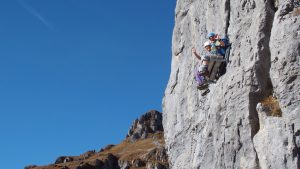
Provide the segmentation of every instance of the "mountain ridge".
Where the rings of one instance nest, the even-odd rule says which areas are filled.
[[[150,110],[134,121],[124,141],[119,144],[115,145],[108,145],[97,152],[94,150],[88,151],[78,156],[61,156],[57,158],[53,164],[42,166],[30,165],[25,167],[24,169],[168,169],[168,159],[164,145],[162,122],[162,114],[155,110]]]

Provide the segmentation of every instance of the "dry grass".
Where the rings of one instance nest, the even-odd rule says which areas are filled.
[[[294,7],[293,16],[297,16],[300,15],[300,7],[296,8],[295,9]]]
[[[164,142],[163,135],[162,133],[158,133],[154,134],[150,134],[147,139],[143,139],[139,140],[138,141],[133,143],[128,140],[126,140],[119,144],[115,146],[110,149],[99,154],[100,155],[104,155],[109,153],[113,154],[119,158],[121,160],[126,160],[128,161],[133,160],[139,158],[147,153],[151,150],[158,147],[153,143],[155,142],[159,143],[162,146],[164,146]]]
[[[282,116],[282,112],[280,107],[279,104],[278,100],[271,95],[271,96],[268,97],[264,99],[261,103],[264,109],[266,110],[267,116],[283,117]]]
[[[46,166],[40,166],[33,169],[60,169],[64,166],[68,166],[71,169],[75,168],[83,162],[86,163],[91,163],[97,159],[103,161],[107,158],[108,154],[112,154],[118,157],[118,159],[125,161],[130,161],[138,159],[146,160],[150,160],[152,162],[157,162],[156,160],[152,159],[143,159],[150,151],[156,148],[161,148],[165,145],[162,132],[159,132],[155,134],[149,134],[149,136],[145,139],[141,139],[136,142],[131,142],[128,140],[126,140],[119,144],[106,149],[103,151],[90,156],[89,158],[85,159],[84,157],[86,153],[79,156],[73,156],[73,157],[76,161],[69,162],[64,164],[53,164]],[[147,167],[141,167],[137,168],[131,167],[133,169],[143,169]],[[160,163],[167,165],[167,162],[161,162],[160,160]]]

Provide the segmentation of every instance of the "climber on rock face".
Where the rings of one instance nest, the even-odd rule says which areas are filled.
[[[192,51],[192,52],[195,57],[201,61],[199,67],[198,65],[195,71],[195,78],[198,84],[198,89],[202,90],[206,88],[207,87],[209,83],[213,82],[226,72],[226,65],[228,61],[231,43],[230,45],[229,40],[227,37],[221,39],[219,35],[214,33],[209,33],[207,37],[209,40],[204,43],[204,47],[206,50],[207,54],[201,56],[197,53],[195,48],[193,46]]]
[[[226,45],[224,41],[225,41],[225,38],[223,39],[222,40],[219,34],[216,34],[212,32],[208,34],[207,37],[209,40],[211,44],[212,52],[215,52],[215,54],[217,50],[222,56],[225,56],[225,51]]]
[[[202,57],[197,53],[195,48],[193,46],[192,51],[192,52],[200,61],[201,59],[201,64],[198,71],[201,75],[205,76],[209,74],[208,67],[210,61],[212,61],[223,62],[224,60],[221,51],[217,49],[212,49],[212,43],[211,45],[210,41],[208,41],[204,43],[204,48],[211,54],[208,54]]]
[[[201,57],[196,51],[196,50],[193,46],[192,51],[192,52],[195,56],[195,57],[201,61],[201,63],[195,70],[195,80],[196,80],[198,85],[198,89],[202,90],[207,88],[206,87],[208,86],[209,82],[209,80],[214,79],[215,73],[210,72],[210,71],[217,70],[219,65],[221,64],[220,63],[225,61],[222,52],[217,48],[213,47],[213,44],[209,41],[208,41],[204,43],[204,48],[206,49],[207,53],[207,54]],[[218,66],[213,66],[217,61],[219,64],[215,64]],[[216,67],[216,69],[212,69],[212,67]],[[210,77],[212,74],[213,78]]]
[[[212,32],[210,33],[208,33],[207,37],[210,41],[212,43],[216,44],[218,46],[225,46],[225,44],[222,40],[219,34],[216,34]]]

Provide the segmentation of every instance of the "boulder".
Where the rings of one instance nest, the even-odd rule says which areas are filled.
[[[109,153],[104,161],[104,167],[111,169],[119,169],[118,160],[118,158],[114,155],[110,153]]]
[[[58,157],[55,161],[55,164],[58,164],[70,162],[74,160],[72,157],[66,156],[62,156]]]

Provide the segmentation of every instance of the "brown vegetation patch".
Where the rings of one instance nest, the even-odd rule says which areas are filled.
[[[139,139],[135,142],[130,141],[130,139],[126,139],[126,140],[117,145],[109,145],[102,149],[98,152],[93,151],[89,151],[79,156],[70,156],[74,161],[64,163],[56,164],[52,164],[45,166],[40,166],[32,168],[34,169],[62,169],[65,165],[70,169],[76,169],[76,167],[83,164],[90,165],[94,166],[99,161],[105,162],[109,156],[113,155],[119,160],[124,161],[128,161],[131,165],[130,169],[143,169],[147,167],[143,164],[150,163],[159,163],[163,165],[168,166],[167,154],[165,154],[163,132],[158,132],[154,134],[150,134],[144,139]],[[137,162],[144,163],[138,167],[133,165]]]
[[[164,146],[163,132],[159,132],[155,134],[149,134],[148,138],[144,139],[141,139],[135,142],[132,142],[128,139],[106,151],[99,153],[99,156],[105,156],[110,153],[116,155],[120,160],[124,160],[128,161],[140,158],[155,148],[161,147],[165,147]]]
[[[279,105],[279,101],[274,97],[272,96],[273,95],[269,96],[263,100],[262,99],[261,105],[262,103],[262,106],[266,112],[267,116],[269,116],[282,117],[282,113],[281,109]]]
[[[294,7],[293,16],[297,16],[300,15],[300,7],[296,8],[295,9]]]

